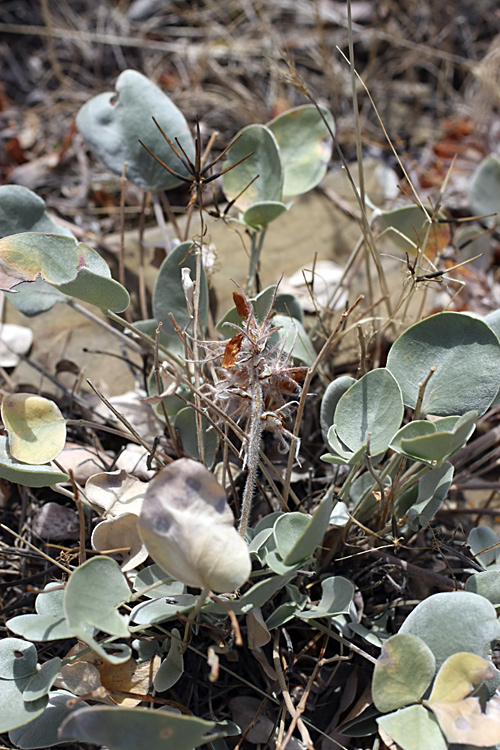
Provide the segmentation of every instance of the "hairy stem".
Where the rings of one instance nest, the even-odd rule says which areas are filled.
[[[253,497],[257,480],[257,470],[259,458],[259,448],[260,440],[263,430],[263,422],[262,420],[263,404],[262,388],[257,378],[254,370],[254,382],[252,408],[247,439],[248,440],[246,462],[248,469],[247,478],[243,495],[241,515],[238,532],[244,539],[250,516]]]

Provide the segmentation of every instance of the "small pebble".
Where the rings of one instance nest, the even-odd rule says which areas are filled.
[[[43,539],[50,541],[77,540],[79,537],[79,518],[77,512],[53,502],[46,502],[36,514],[33,523],[33,529],[36,534]]]

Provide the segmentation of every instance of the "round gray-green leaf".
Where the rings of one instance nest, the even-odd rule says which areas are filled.
[[[312,517],[301,513],[288,513],[279,517],[274,524],[273,533],[278,551],[282,558],[285,565],[293,566],[311,557],[322,541],[328,527],[333,503],[333,496],[327,493]]]
[[[72,573],[64,591],[63,603],[64,611],[69,623],[79,627],[83,625],[91,625],[109,634],[125,637],[129,635],[127,623],[128,618],[118,613],[116,609],[130,598],[130,591],[126,579],[115,561],[108,557],[96,556],[81,565]]]
[[[495,570],[476,573],[469,577],[466,582],[465,587],[466,591],[473,592],[482,596],[489,600],[497,609],[500,605],[500,571]]]
[[[500,159],[494,155],[489,155],[479,164],[470,181],[469,186],[469,201],[473,214],[479,215],[496,214],[500,214]],[[490,226],[494,225],[498,220],[498,216],[492,216],[485,220]]]
[[[404,409],[400,387],[391,373],[385,367],[370,371],[346,391],[337,404],[335,411],[335,428],[338,437],[354,454],[370,442],[370,454],[374,456],[384,452],[400,426],[403,417]]]
[[[9,739],[21,750],[45,750],[63,742],[62,740],[58,740],[58,729],[64,719],[75,709],[67,706],[68,702],[74,699],[75,695],[63,690],[56,690],[49,695],[49,701],[44,711],[26,725],[13,730],[9,732]],[[88,707],[87,702],[80,701],[76,704],[76,708]]]
[[[442,664],[450,655],[459,652],[475,653],[483,658],[488,658],[491,643],[500,638],[500,626],[493,605],[484,597],[471,592],[441,592],[428,597],[415,607],[400,628],[400,633],[410,633],[419,637],[427,644],[435,656],[437,670]]]
[[[485,315],[484,320],[490,327],[495,333],[500,340],[500,309],[497,309]]]
[[[18,616],[8,620],[8,627],[13,632],[28,639],[36,641],[50,641],[70,638],[74,635],[72,630],[68,625],[63,615],[54,615],[50,614],[44,615],[28,614]]]
[[[27,677],[32,675],[36,672],[37,654],[35,646],[31,643],[17,638],[4,638],[0,643],[0,678],[11,680]]]
[[[418,420],[409,423],[400,429],[391,442],[390,448],[411,458],[430,463],[443,460],[452,455],[463,446],[475,429],[475,421],[478,415],[476,411],[467,412],[461,417],[451,416],[438,419],[432,421]]]
[[[490,327],[495,333],[500,340],[500,309],[498,309],[493,311],[484,317],[484,320]],[[495,399],[490,406],[495,406],[500,405],[500,388]]]
[[[439,509],[447,494],[453,478],[454,468],[452,464],[445,461],[442,465],[433,469],[421,477],[418,483],[418,494],[416,499],[408,510],[407,515],[410,527],[416,530],[419,525],[423,527],[427,526]]]
[[[347,579],[341,576],[333,576],[323,580],[321,584],[322,590],[322,596],[318,605],[312,606],[307,610],[298,615],[301,619],[315,619],[334,616],[341,614],[347,614],[351,606],[355,592],[353,583]]]
[[[54,657],[43,664],[39,671],[32,676],[23,692],[23,697],[25,701],[34,701],[48,694],[56,679],[62,663],[60,657]]]
[[[449,747],[440,729],[437,721],[432,713],[421,705],[412,705],[382,716],[376,719],[377,723],[397,744],[403,750],[440,750],[445,750]]]
[[[21,463],[12,458],[8,450],[7,440],[7,436],[0,436],[0,477],[14,483],[29,487],[38,487],[51,486],[68,480],[69,476],[47,464],[42,465]]]
[[[192,280],[196,280],[196,253],[201,251],[195,242],[187,241],[177,246],[167,257],[163,262],[158,273],[153,295],[153,312],[157,327],[158,321],[162,323],[160,336],[164,335],[175,337],[176,342],[180,340],[170,319],[169,314],[173,315],[177,324],[183,329],[190,323],[190,317],[182,284],[182,269],[186,268],[190,270]],[[208,317],[208,286],[203,263],[201,264],[199,316],[202,328],[206,328]]]
[[[320,107],[322,115],[314,105],[303,105],[287,111],[273,119],[267,126],[272,132],[276,138],[279,148],[284,171],[283,193],[290,196],[302,194],[315,187],[324,177],[332,151],[332,139],[322,116],[324,116],[333,133],[335,133],[335,124],[331,114],[326,108]]]
[[[334,416],[336,407],[340,399],[344,394],[356,381],[352,376],[341,376],[330,383],[325,392],[321,404],[320,416],[321,428],[324,441],[328,443],[328,432],[330,428],[334,423]]]
[[[0,189],[0,237],[26,232],[40,232],[73,237],[72,231],[52,220],[45,210],[45,201],[35,193],[25,187],[18,185],[2,185]]]
[[[150,750],[192,750],[203,743],[203,736],[214,728],[215,724],[192,716],[178,715],[159,710],[152,711],[148,708],[127,708],[103,706],[95,706],[74,711],[62,724],[59,733],[59,739],[76,740],[99,745],[105,745],[111,750],[137,750],[137,748],[146,748]]]
[[[195,410],[190,406],[186,406],[178,411],[174,419],[174,427],[178,432],[184,454],[196,460],[200,460],[198,449],[196,414]],[[210,467],[213,463],[217,449],[218,443],[218,437],[216,431],[205,417],[201,415],[201,421],[202,437],[204,452],[204,461],[205,465]]]
[[[34,317],[51,309],[55,304],[68,301],[68,296],[39,278],[32,282],[23,282],[17,285],[15,289],[15,294],[10,294],[8,300],[13,307],[28,317]]]
[[[295,576],[295,569],[288,571],[284,574],[265,578],[256,583],[237,600],[227,600],[235,614],[247,613],[257,607],[262,607],[271,600],[275,593],[285,586]],[[219,615],[225,615],[227,611],[222,604],[215,602],[210,606],[210,611]]]
[[[22,282],[33,282],[40,278],[64,293],[103,308],[121,312],[127,308],[130,300],[127,290],[111,278],[111,273],[106,263],[96,251],[72,238],[58,235],[28,232],[9,236],[0,240],[0,289],[15,292],[15,287]]]
[[[313,345],[304,327],[300,321],[288,315],[277,314],[273,317],[272,324],[280,327],[278,334],[280,341],[280,349],[282,346],[284,354],[291,354],[295,359],[309,366],[313,363],[316,357],[316,353]]]
[[[45,202],[38,195],[27,188],[19,185],[5,185],[0,187],[0,237],[26,232],[47,233],[75,238],[70,230],[54,221],[45,211]],[[17,310],[30,317],[51,309],[55,304],[66,300],[66,296],[46,283],[41,278],[31,283],[25,282],[17,286],[15,295],[9,295],[9,301]]]
[[[29,678],[7,679],[9,680],[0,679],[0,704],[3,708],[0,712],[0,733],[6,732],[29,723],[44,711],[49,698],[45,696],[35,701],[26,702],[23,698],[23,692],[29,680]]]
[[[244,212],[256,203],[271,201],[281,202],[283,181],[282,168],[278,146],[274,135],[266,126],[254,124],[247,127],[240,131],[239,138],[229,150],[224,165],[224,169],[251,154],[247,159],[237,166],[225,173],[223,177],[223,190],[228,200],[235,200],[236,207]],[[244,190],[255,177],[258,177],[248,188]]]
[[[156,691],[161,692],[168,690],[176,684],[182,675],[184,670],[184,658],[183,660],[184,646],[179,632],[175,627],[172,631],[168,653],[154,677],[153,683]]]
[[[64,591],[56,581],[48,584],[42,593],[38,595],[35,601],[35,609],[37,614],[20,615],[9,620],[7,624],[11,631],[31,641],[46,641],[72,638],[73,632],[69,627],[64,617],[63,606]],[[55,587],[54,591],[50,590]]]
[[[419,702],[433,679],[435,672],[435,659],[432,652],[422,639],[408,633],[398,633],[387,640],[375,665],[372,684],[372,696],[376,708],[383,713],[387,713],[396,709]]]
[[[291,294],[285,293],[283,294],[278,294],[276,297],[273,309],[275,314],[284,314],[297,320],[303,324],[304,322],[304,315],[300,301],[294,296]]]
[[[479,563],[485,567],[495,564],[500,553],[500,547],[496,546],[499,541],[498,535],[492,528],[484,525],[479,525],[472,529],[468,536],[467,543],[473,555]]]
[[[449,225],[438,220],[447,218],[440,212],[430,225],[428,217],[418,205],[408,205],[387,211],[380,212],[377,219],[379,226],[382,230],[388,230],[388,235],[393,243],[401,250],[415,255],[417,247],[423,248],[424,252],[432,254],[449,244],[450,238]]]
[[[135,577],[133,587],[135,592],[139,592],[140,594],[152,599],[165,598],[184,593],[185,589],[184,585],[168,576],[160,567],[159,565],[153,564],[141,570]],[[154,588],[149,588],[149,592],[143,590],[154,585]]]
[[[94,628],[109,634],[124,637],[129,637],[128,616],[118,613],[119,606],[130,599],[130,590],[126,579],[117,562],[108,557],[98,556],[88,560],[73,571],[65,588],[63,598],[63,605],[65,617],[74,634],[94,649],[102,658],[116,665],[129,658],[131,652],[118,643],[119,656],[110,655],[93,637]]]
[[[166,598],[150,599],[137,605],[131,612],[131,620],[137,624],[146,625],[151,625],[155,623],[165,622],[169,620],[176,619],[179,613],[185,613],[194,607],[197,601],[197,597],[191,594],[175,594]]]
[[[288,210],[288,206],[280,201],[262,201],[252,204],[243,214],[242,221],[251,228],[258,230],[266,226],[281,215],[283,213]]]
[[[163,137],[153,121],[153,116],[173,143],[177,137],[190,160],[194,160],[194,143],[184,116],[168,96],[146,77],[134,70],[124,70],[117,79],[114,92],[105,92],[93,98],[80,109],[76,121],[78,129],[89,147],[114,174],[121,175],[125,163],[127,163],[126,177],[139,187],[151,191],[170,190],[183,182],[172,175],[141,146],[139,139],[157,156],[172,169],[183,176],[187,176],[187,170]]]
[[[440,416],[462,415],[471,410],[476,410],[480,416],[484,413],[498,393],[500,381],[500,346],[497,336],[485,322],[466,314],[453,312],[442,312],[427,318],[412,326],[396,340],[389,353],[387,367],[394,376],[401,387],[405,404],[412,408],[416,406],[420,384],[428,377],[432,367],[437,368],[426,386],[421,408],[422,417],[429,414]]]

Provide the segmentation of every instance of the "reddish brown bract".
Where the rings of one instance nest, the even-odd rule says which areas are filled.
[[[240,352],[243,338],[243,334],[239,333],[232,338],[226,345],[223,358],[222,365],[225,369],[230,369],[235,366],[239,352]]]
[[[233,292],[233,299],[238,313],[244,320],[249,317],[253,310],[251,304],[244,295],[237,292]]]

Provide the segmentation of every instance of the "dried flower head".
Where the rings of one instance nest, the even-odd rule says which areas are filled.
[[[252,305],[240,288],[233,296],[237,311],[243,320],[241,325],[228,323],[236,332],[231,339],[221,342],[206,342],[202,344],[214,360],[220,360],[221,364],[216,370],[217,381],[212,384],[205,384],[204,388],[214,403],[237,423],[244,423],[246,438],[243,448],[248,474],[244,497],[240,533],[244,533],[248,519],[255,484],[260,439],[263,431],[268,430],[276,435],[283,450],[289,450],[294,437],[286,426],[286,421],[297,401],[289,396],[300,396],[301,390],[300,382],[306,374],[306,368],[290,366],[292,347],[286,351],[287,338],[273,345],[271,339],[280,329],[272,324],[271,317],[275,299],[276,290],[269,311],[261,324],[257,319]],[[300,444],[296,438],[296,454]]]
[[[236,308],[243,321],[241,326],[231,323],[226,323],[237,331],[231,339],[219,343],[205,342],[213,357],[223,361],[217,370],[218,382],[208,386],[212,400],[238,423],[251,418],[255,411],[255,400],[261,405],[260,418],[262,430],[268,429],[277,434],[281,432],[289,434],[285,427],[285,421],[298,401],[289,399],[290,395],[300,396],[301,390],[300,382],[306,374],[306,368],[290,366],[291,353],[285,351],[286,339],[271,346],[271,337],[280,330],[271,323],[272,306],[263,323],[257,321],[253,307],[241,290],[232,294]]]

